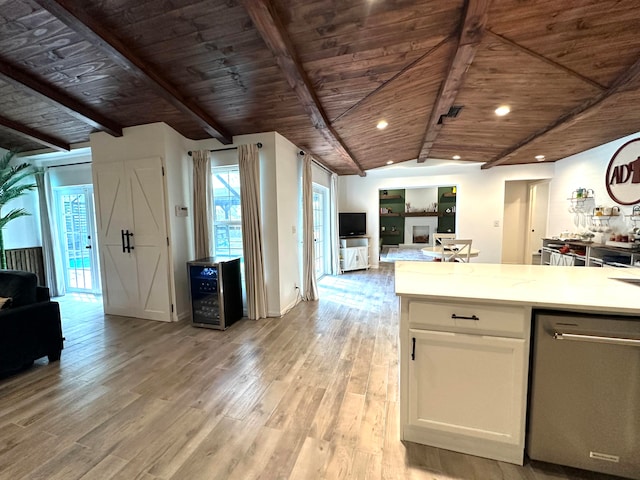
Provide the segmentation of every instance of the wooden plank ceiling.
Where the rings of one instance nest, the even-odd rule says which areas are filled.
[[[461,157],[458,161],[483,161],[483,168],[536,162],[536,154],[551,162],[640,130],[640,114],[635,107],[640,99],[640,10],[636,0],[310,0],[182,0],[178,2],[147,0],[0,0],[0,147],[29,152],[46,147],[61,150],[88,140],[90,132],[103,131],[119,137],[124,127],[163,121],[186,137],[194,139],[216,138],[226,145],[236,135],[276,130],[338,174],[366,174],[367,170],[395,162]],[[500,118],[493,113],[499,105],[509,105],[512,113]],[[390,124],[382,131],[375,127],[380,119]]]

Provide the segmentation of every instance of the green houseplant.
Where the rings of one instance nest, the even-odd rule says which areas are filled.
[[[23,180],[34,174],[34,171],[31,165],[27,163],[23,163],[16,165],[9,165],[16,154],[13,150],[4,154],[0,160],[0,269],[6,269],[7,267],[3,233],[5,226],[11,221],[22,216],[31,215],[23,208],[19,208],[13,209],[4,215],[2,210],[7,203],[36,188],[36,184],[28,183],[23,183]]]

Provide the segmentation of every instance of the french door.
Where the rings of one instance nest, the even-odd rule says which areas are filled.
[[[82,185],[78,186],[55,188],[57,218],[59,229],[61,252],[64,268],[64,277],[66,290],[70,292],[86,292],[97,293],[101,292],[98,254],[95,230],[95,220],[93,190],[92,185]]]
[[[328,219],[327,196],[326,188],[317,185],[313,185],[313,220],[314,242],[315,272],[317,280],[327,273],[327,268],[329,255],[328,255],[329,237],[328,228],[329,224]]]

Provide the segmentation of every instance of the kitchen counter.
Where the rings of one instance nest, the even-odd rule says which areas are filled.
[[[445,262],[395,262],[395,290],[400,299],[400,433],[403,440],[522,465],[524,459],[532,317],[534,309],[549,309],[576,312],[624,315],[633,320],[640,320],[640,286],[613,279],[624,278],[640,281],[640,268],[595,268],[531,265],[476,264]]]
[[[441,262],[395,262],[395,290],[397,295],[406,295],[434,300],[444,299],[467,302],[512,305],[525,305],[534,308],[549,308],[583,312],[612,313],[627,315],[640,315],[640,286],[617,281],[613,278],[640,279],[640,268],[583,268],[556,266],[489,264],[472,264]]]

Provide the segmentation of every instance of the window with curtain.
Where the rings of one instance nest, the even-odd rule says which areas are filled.
[[[241,211],[240,200],[241,196],[239,174],[239,170],[237,166],[212,167],[213,210],[214,254],[220,257],[243,257]]]

